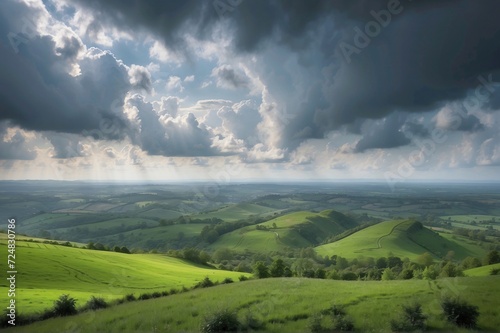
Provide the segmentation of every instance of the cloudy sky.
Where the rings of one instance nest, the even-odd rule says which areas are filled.
[[[0,5],[0,179],[41,179],[152,180],[205,179],[223,182],[232,180],[361,179],[385,179],[391,182],[426,179],[500,180],[500,3],[495,0],[474,1],[348,0],[184,0],[1,0]]]

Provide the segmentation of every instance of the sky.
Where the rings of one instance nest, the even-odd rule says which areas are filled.
[[[493,0],[476,1],[462,0],[421,1],[401,0],[184,0],[1,0],[0,9],[0,179],[111,180],[209,180],[221,183],[246,180],[268,181],[378,179],[393,184],[406,181],[481,180],[500,181],[500,22],[500,2]]]

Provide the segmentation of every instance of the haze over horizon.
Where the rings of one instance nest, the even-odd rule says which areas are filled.
[[[499,1],[427,1],[367,0],[355,1],[217,0],[213,1],[67,0],[4,0],[0,2],[0,180],[44,179],[117,181],[122,180],[152,181],[201,180],[229,182],[247,181],[364,180],[398,182],[427,181],[500,181],[500,22],[496,16],[500,9]]]

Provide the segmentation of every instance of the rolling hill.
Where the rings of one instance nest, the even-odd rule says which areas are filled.
[[[253,318],[252,323],[264,323],[258,329],[248,330],[255,332],[309,332],[308,324],[311,317],[331,308],[332,304],[343,305],[348,315],[352,316],[356,330],[360,332],[390,332],[390,320],[395,318],[401,310],[401,305],[417,300],[421,303],[424,314],[429,316],[427,322],[430,331],[452,332],[458,329],[446,322],[443,316],[439,301],[443,295],[458,291],[463,299],[479,307],[478,330],[495,332],[500,326],[500,317],[497,313],[500,297],[500,289],[496,288],[500,278],[493,276],[455,279],[450,278],[433,281],[417,280],[385,281],[342,281],[296,278],[263,279],[193,290],[188,292],[150,300],[130,302],[102,310],[87,312],[74,316],[51,319],[29,325],[5,329],[6,333],[18,332],[29,333],[50,333],[63,330],[83,333],[106,332],[199,332],[203,318],[214,311],[224,309],[235,310],[241,323],[248,322],[248,318]]]
[[[211,269],[179,259],[157,254],[125,254],[113,252],[89,250],[85,249],[17,240],[16,245],[16,267],[18,272],[16,282],[17,290],[16,303],[23,312],[31,312],[44,309],[52,306],[54,300],[62,294],[70,294],[81,302],[87,301],[92,295],[104,297],[109,300],[119,298],[127,294],[133,293],[137,296],[144,292],[164,291],[173,288],[179,289],[183,286],[190,287],[208,275],[212,281],[220,281],[227,277],[237,280],[241,273]],[[7,243],[5,234],[0,234],[0,252],[7,253]],[[7,286],[7,280],[3,279],[0,284],[2,288]]]
[[[500,270],[500,263],[496,263],[498,264],[493,264],[480,267],[478,267],[470,269],[464,271],[464,275],[467,276],[487,276],[491,275],[492,270]]]
[[[283,250],[287,248],[299,248],[313,246],[333,235],[339,234],[346,230],[354,227],[358,225],[356,221],[341,213],[331,210],[327,210],[319,213],[303,211],[287,214],[256,225],[249,226],[238,229],[223,235],[217,241],[210,245],[211,249],[226,247],[236,251],[266,252]]]
[[[437,233],[426,228],[420,222],[395,220],[383,222],[366,228],[338,241],[316,247],[316,252],[321,255],[337,255],[348,258],[355,258],[360,256],[371,257],[384,257],[391,253],[396,256],[405,257],[412,259],[426,252],[430,253],[437,258],[442,258],[450,251],[454,252],[454,258],[458,259],[462,259],[468,256],[474,256],[481,257],[485,254],[485,250],[478,246],[464,243],[463,240],[444,237]]]

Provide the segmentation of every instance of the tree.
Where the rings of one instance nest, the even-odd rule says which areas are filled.
[[[434,260],[431,254],[427,252],[425,252],[416,258],[416,262],[422,266],[425,267],[427,267],[433,264]]]
[[[426,267],[422,273],[422,275],[423,279],[428,280],[435,280],[439,275],[439,271],[437,266],[436,265],[432,265],[427,267]]]
[[[264,278],[268,278],[270,275],[267,266],[261,261],[257,261],[253,268],[254,269],[254,273],[259,279]]]
[[[121,250],[119,246],[114,246],[113,251],[116,252],[121,252]]]
[[[479,267],[481,266],[481,262],[478,258],[474,257],[468,256],[461,262],[461,268],[464,270]]]
[[[485,258],[484,263],[486,265],[494,264],[496,263],[500,263],[500,254],[498,251],[494,250],[493,250],[489,252]]]
[[[127,247],[123,246],[122,246],[120,250],[120,252],[124,253],[129,254],[131,253]]]
[[[270,275],[273,277],[280,277],[284,276],[285,266],[285,265],[282,259],[276,259],[272,264],[270,268]]]
[[[224,260],[232,260],[233,258],[233,253],[230,249],[226,248],[219,248],[213,253],[212,258],[213,259],[215,263],[219,263]]]
[[[462,276],[463,274],[459,267],[452,263],[453,262],[448,262],[442,269],[440,275],[442,277],[453,277]]]
[[[385,268],[383,272],[381,278],[381,280],[385,281],[390,280],[394,280],[394,275],[393,271],[389,268]]]
[[[387,259],[385,257],[381,257],[376,260],[376,267],[380,269],[387,268]]]

